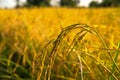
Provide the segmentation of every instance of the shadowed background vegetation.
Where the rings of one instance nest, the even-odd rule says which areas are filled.
[[[96,0],[97,1],[92,1],[89,3],[89,7],[119,7],[120,5],[120,0],[102,0],[102,2],[100,3]],[[51,0],[27,0],[27,4],[26,2],[25,7],[41,6],[44,7],[47,6],[48,7],[49,6],[50,7],[51,6],[50,3]],[[77,4],[81,1],[79,0],[61,0],[57,3],[62,7],[77,7]],[[21,7],[19,5],[19,0],[17,0],[18,5],[17,6],[17,7]]]

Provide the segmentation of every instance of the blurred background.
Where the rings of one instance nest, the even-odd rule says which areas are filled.
[[[0,8],[13,8],[28,7],[35,7],[33,6],[42,7],[64,7],[62,6],[67,7],[116,7],[120,6],[120,0],[0,0]]]

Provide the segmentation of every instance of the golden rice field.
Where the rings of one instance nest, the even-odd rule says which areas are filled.
[[[0,80],[120,80],[120,8],[29,8],[31,9],[23,8],[18,9],[1,9],[0,12]]]

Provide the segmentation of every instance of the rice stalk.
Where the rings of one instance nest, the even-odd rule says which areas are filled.
[[[53,48],[50,54],[51,54],[50,57],[49,65],[47,66],[49,66],[48,75],[48,80],[50,80],[51,70],[52,67],[54,63],[55,58],[57,54],[58,53],[56,53],[59,46],[62,41],[68,33],[74,29],[82,29],[84,31],[85,31],[84,35],[80,36],[79,36],[78,40],[82,39],[82,37],[86,34],[86,32],[94,33],[95,33],[92,29],[92,28],[85,24],[74,24],[69,26],[65,28],[64,28],[58,36],[54,43]],[[81,33],[77,33],[80,34],[82,33],[82,31],[79,32]],[[76,43],[75,42],[75,44],[76,44]]]
[[[92,34],[94,34],[98,36],[98,37],[101,41],[106,49],[108,49],[108,46],[107,45],[101,36],[98,32],[94,30],[95,33]],[[108,54],[114,65],[117,69],[119,72],[120,74],[120,70],[112,56],[110,52],[108,51],[110,50],[107,50]]]
[[[119,51],[116,51],[114,59],[115,63],[118,61],[119,53]],[[112,66],[112,74],[114,74],[116,67],[116,65],[114,63]],[[120,41],[118,44],[118,49],[120,49]],[[111,75],[110,80],[114,80],[114,79]],[[120,75],[120,72],[119,73]]]
[[[107,71],[108,71],[115,80],[119,80],[118,79],[114,74],[111,73],[113,72],[102,63],[97,60],[93,57],[94,56],[88,53],[84,53],[87,55],[98,63]]]

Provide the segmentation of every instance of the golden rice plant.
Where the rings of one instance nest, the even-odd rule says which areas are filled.
[[[119,32],[120,28],[119,24],[120,20],[119,8],[110,8],[102,9],[104,8],[96,9],[91,9],[85,8],[87,9],[79,8],[75,9],[67,8],[37,8],[29,9],[24,8],[24,9],[1,10],[0,11],[0,79],[4,80],[120,80],[120,63],[119,65],[120,58],[120,46],[119,39],[120,41]],[[73,24],[77,22],[79,24]]]

